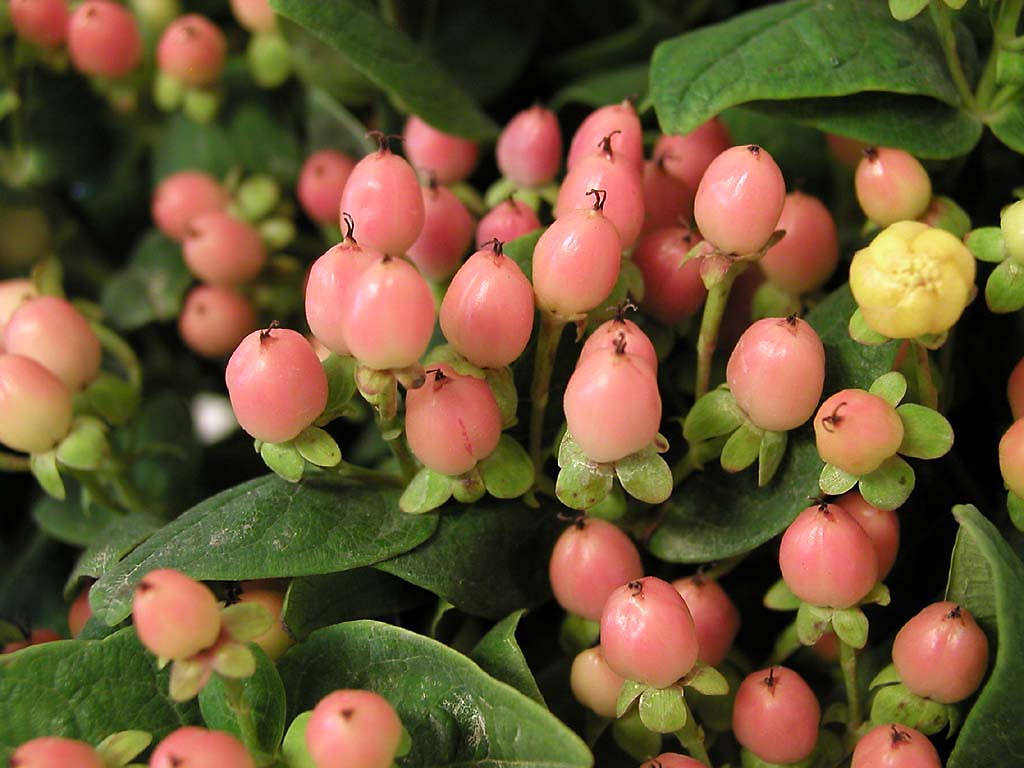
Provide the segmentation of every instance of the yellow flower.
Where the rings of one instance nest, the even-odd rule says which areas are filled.
[[[957,321],[974,294],[975,260],[964,244],[950,233],[916,221],[901,221],[888,226],[866,247],[856,253],[850,268],[850,286],[865,321],[874,330],[891,338],[909,338],[946,332]]]

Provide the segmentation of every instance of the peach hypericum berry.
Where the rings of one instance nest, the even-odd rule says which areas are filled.
[[[324,149],[311,154],[305,161],[300,172],[296,192],[299,201],[303,209],[310,218],[319,224],[336,224],[343,190],[350,174],[356,162],[346,154],[330,149]]]
[[[135,588],[132,611],[135,628],[140,641],[146,648],[159,657],[176,660],[189,658],[214,644],[221,633],[220,606],[212,591],[205,585],[174,569],[159,569],[146,574]]]
[[[256,327],[256,317],[254,309],[246,299],[230,288],[208,285],[201,285],[193,288],[186,297],[178,322],[179,333],[188,347],[198,354],[210,358],[219,358],[232,352],[246,335]]]
[[[906,623],[897,634],[892,649],[893,663],[903,683],[912,693],[946,704],[956,703],[969,697],[978,689],[986,673],[988,662],[988,639],[966,608],[951,602],[937,602],[926,607]]]
[[[231,11],[241,26],[253,33],[265,33],[274,31],[276,27],[276,16],[269,4],[268,0],[230,0]]]
[[[799,296],[813,291],[823,286],[835,270],[839,260],[839,245],[836,224],[827,207],[816,197],[799,192],[792,192],[786,196],[784,206],[776,228],[786,232],[785,236],[765,253],[759,263],[768,280],[789,294]]]
[[[723,253],[744,255],[756,253],[765,245],[775,230],[785,202],[785,183],[781,172],[771,155],[758,145],[733,147],[718,155],[707,168],[697,189],[694,202],[694,215],[697,226],[703,237]]]
[[[69,433],[72,417],[72,406],[70,392],[55,375],[33,359],[16,354],[0,354],[0,442],[15,450],[30,453],[42,453],[50,450]]]
[[[703,175],[714,159],[733,145],[727,129],[719,118],[713,118],[684,135],[662,135],[655,144],[653,155],[663,160],[666,170],[685,184],[690,191],[691,203]]]
[[[700,275],[700,260],[693,259],[683,264],[684,258],[691,249],[700,242],[700,237],[686,226],[674,226],[660,229],[642,235],[633,254],[633,262],[640,270],[644,280],[644,295],[641,304],[642,309],[664,325],[675,325],[695,315],[705,300],[707,292]]]
[[[595,147],[600,145],[603,138],[614,133],[618,134],[615,144],[615,151],[629,162],[640,173],[644,161],[642,125],[632,103],[627,100],[620,103],[602,107],[589,114],[580,124],[571,141],[566,163],[567,171],[571,172],[579,162],[593,153]]]
[[[734,603],[717,581],[698,574],[694,576],[675,580],[672,583],[686,603],[693,619],[697,634],[700,660],[711,666],[717,666],[723,662],[732,646],[740,625],[740,615]]]
[[[628,583],[616,589],[607,600],[601,618],[601,646],[607,662],[614,671],[626,679],[661,688],[669,686],[690,672],[699,657],[698,640],[692,617],[684,600],[671,584],[655,577],[646,577]]]
[[[259,231],[250,224],[224,211],[215,211],[199,215],[189,221],[183,244],[183,257],[188,268],[199,280],[216,285],[229,286],[237,285],[253,278],[262,270],[267,258],[267,252]]]
[[[815,694],[799,674],[785,667],[776,666],[753,672],[745,678],[737,690],[733,708],[732,722],[734,735],[739,743],[759,758],[770,763],[789,764],[801,761],[812,753],[817,743],[821,709]]]
[[[617,717],[616,708],[617,699],[625,680],[607,665],[601,647],[597,646],[580,652],[573,661],[570,672],[570,686],[577,701],[601,717],[612,718]]]
[[[998,452],[1000,468],[1004,481],[1009,490],[1019,497],[1024,497],[1024,418],[1015,422],[1006,432],[1000,440]]]
[[[229,733],[192,726],[187,726],[175,730],[156,746],[149,763],[150,768],[255,768],[255,763],[241,742]]]
[[[260,635],[250,640],[258,645],[272,661],[276,661],[294,642],[282,621],[282,614],[284,595],[280,590],[259,586],[257,582],[244,582],[242,586],[242,592],[239,598],[239,603],[250,603],[260,605],[267,610],[273,622],[270,628]]]
[[[801,425],[811,417],[820,399],[824,384],[825,370],[825,351],[819,336],[807,322],[795,317],[782,318],[765,318],[754,323],[742,334],[729,359],[727,367],[727,382],[737,403],[755,426],[768,431],[788,431]]]
[[[23,640],[11,642],[4,645],[0,650],[0,654],[12,653],[19,650],[29,647],[42,644],[63,640],[64,638],[54,630],[47,628],[33,628]]]
[[[63,44],[66,38],[69,12],[66,0],[11,0],[9,8],[11,21],[18,36],[31,43],[44,48],[54,48]]]
[[[322,699],[313,710],[306,729],[306,744],[310,755],[317,768],[390,768],[402,741],[402,724],[395,710],[385,698],[371,691],[359,690],[337,690]]]
[[[825,139],[829,150],[838,162],[851,170],[855,170],[862,159],[864,151],[869,146],[864,142],[852,138],[826,132]]]
[[[804,509],[786,530],[782,538],[779,553],[779,563],[783,578],[790,591],[803,601],[813,605],[846,608],[855,605],[869,593],[878,581],[878,557],[871,539],[854,517],[837,505],[823,503]]]
[[[1007,395],[1012,415],[1015,420],[1024,417],[1024,358],[1022,358],[1013,369],[1007,383]],[[0,326],[3,322],[3,311],[2,307],[3,299],[0,297]]]
[[[14,768],[104,768],[104,761],[96,750],[90,745],[81,741],[57,737],[40,737],[24,743],[18,747],[11,756],[9,765]]]
[[[517,185],[525,187],[536,187],[550,182],[555,178],[562,161],[563,139],[557,116],[549,109],[537,105],[517,113],[504,128],[498,138],[495,150],[497,165],[502,174]]]
[[[883,724],[875,727],[859,739],[853,751],[851,768],[942,768],[942,762],[936,749],[925,735],[914,729],[904,725],[890,724]]]
[[[30,279],[24,278],[14,278],[6,280],[0,280],[0,352],[4,351],[3,342],[3,332],[12,315],[22,303],[29,299],[35,298],[38,294],[36,287]]]
[[[641,768],[700,768],[706,765],[700,761],[693,758],[676,753],[663,753],[642,764]]]
[[[893,510],[881,510],[867,502],[857,490],[853,490],[833,500],[833,503],[852,515],[872,540],[878,559],[879,572],[878,581],[883,581],[893,567],[899,550],[900,534],[900,525],[898,515]]]
[[[459,266],[462,258],[472,243],[476,222],[461,200],[449,189],[433,181],[422,189],[425,216],[423,226],[417,238],[408,249],[407,256],[429,281],[441,281],[451,276]]]
[[[427,370],[425,383],[421,387],[408,391],[406,397],[405,429],[410,450],[429,469],[444,475],[459,476],[471,470],[478,462],[491,454],[497,446],[502,430],[501,414],[491,389],[485,380],[457,373],[448,365],[438,365]]]
[[[675,227],[687,223],[691,217],[694,191],[667,170],[664,157],[656,155],[654,160],[645,161],[642,174],[642,185],[644,197],[644,214],[643,233],[666,227]]]
[[[628,535],[612,523],[602,519],[581,517],[560,535],[552,552],[549,564],[549,577],[556,602],[569,613],[593,621],[599,620],[606,601],[615,589],[643,577],[643,567],[638,550]]]
[[[417,169],[431,173],[439,184],[446,185],[465,180],[472,172],[478,159],[479,149],[477,142],[443,132],[433,127],[417,116],[413,115],[408,118],[403,131],[403,148],[411,163]]]
[[[881,397],[861,389],[847,389],[834,394],[822,404],[814,418],[814,425],[817,448],[821,457],[825,462],[853,475],[860,476],[873,472],[887,459],[896,454],[903,440],[904,427],[894,407]]]
[[[187,236],[190,222],[199,215],[219,211],[225,211],[230,202],[230,196],[215,178],[201,171],[182,171],[166,177],[157,187],[152,198],[151,213],[156,226],[167,236],[178,241],[183,241]]]
[[[3,347],[8,353],[28,357],[43,365],[60,379],[70,392],[77,392],[91,382],[99,373],[101,361],[101,345],[87,319],[67,300],[52,296],[41,296],[24,301],[11,316],[3,331]]]
[[[512,199],[508,199],[498,204],[494,208],[481,218],[477,225],[475,243],[486,243],[495,240],[505,243],[538,229],[541,225],[538,217],[535,211],[523,202]]]
[[[932,197],[932,187],[930,178],[918,160],[904,150],[884,148],[869,147],[864,150],[862,159],[857,167],[854,179],[857,199],[867,218],[880,226],[884,227],[899,221],[917,219],[927,211]]]
[[[440,307],[440,327],[446,339],[456,351],[476,366],[483,368],[499,368],[510,364],[522,354],[531,336],[534,317],[534,296],[532,286],[516,262],[501,253],[501,240],[494,240],[491,247],[485,247],[475,253],[461,266],[449,285]]]
[[[653,374],[657,374],[658,364],[657,353],[648,336],[632,321],[622,317],[609,320],[601,324],[587,339],[580,351],[577,365],[592,356],[615,351],[620,344],[625,343],[626,354],[633,356],[639,361],[647,365]]]
[[[129,10],[122,5],[111,0],[88,0],[73,11],[69,21],[67,35],[67,45],[72,62],[78,70],[87,75],[113,79],[123,77],[136,68],[141,61],[143,53],[142,39],[136,20]]]
[[[313,423],[326,407],[328,388],[326,374],[310,344],[300,333],[287,329],[271,327],[248,334],[231,356],[226,369],[226,384],[234,413],[243,429],[256,439],[272,444],[291,440]]]
[[[201,87],[210,85],[218,80],[225,63],[227,48],[226,38],[220,27],[201,14],[191,13],[180,17],[166,27],[159,41],[156,52],[157,64],[161,71],[188,87]]]

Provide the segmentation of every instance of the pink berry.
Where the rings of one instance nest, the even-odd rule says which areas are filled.
[[[562,161],[563,139],[556,113],[539,105],[535,105],[516,114],[504,128],[499,136],[495,151],[498,168],[506,178],[523,187],[536,187],[554,180]]]
[[[183,257],[190,270],[198,279],[215,285],[232,286],[252,279],[262,270],[267,258],[267,253],[259,231],[250,224],[222,211],[215,211],[197,216],[189,222],[183,244]]]
[[[644,200],[644,217],[643,232],[649,232],[661,228],[685,225],[691,217],[694,191],[666,170],[663,158],[657,158],[644,163],[642,181]]]
[[[836,269],[839,259],[838,233],[832,215],[818,198],[797,191],[786,196],[784,206],[776,228],[786,232],[782,240],[768,250],[759,263],[769,281],[788,293],[799,296],[818,289],[825,283]]]
[[[1000,468],[1006,486],[1017,496],[1024,496],[1024,418],[1015,422],[1001,438],[998,451]]]
[[[732,142],[727,129],[720,119],[713,118],[684,135],[667,135],[660,137],[655,145],[653,155],[662,160],[667,171],[681,181],[689,188],[691,196],[695,193],[702,177],[710,164],[717,156],[731,147]]]
[[[693,758],[675,753],[663,753],[642,764],[641,768],[705,768],[705,764]]]
[[[3,332],[3,345],[6,352],[31,358],[55,374],[72,393],[79,391],[99,375],[101,360],[101,346],[87,319],[67,300],[52,296],[41,296],[23,302],[11,316]]]
[[[696,258],[681,266],[686,255],[701,239],[686,226],[675,226],[658,229],[641,236],[633,255],[633,262],[640,270],[644,279],[644,297],[640,307],[664,325],[675,325],[695,315],[705,300],[707,292],[700,275],[700,261]]]
[[[620,154],[639,172],[644,162],[642,125],[631,102],[627,101],[602,107],[589,114],[580,125],[572,138],[567,159],[567,170],[571,172],[578,163],[597,149],[605,136],[618,132],[614,147],[616,154]]]
[[[854,181],[858,201],[867,218],[883,228],[898,221],[917,219],[927,211],[932,197],[932,188],[929,176],[918,160],[904,150],[868,147],[856,170]]]
[[[882,462],[896,454],[904,436],[903,424],[892,405],[880,397],[863,390],[847,389],[834,394],[821,405],[814,419],[814,425],[817,447],[822,460],[856,476],[866,475],[878,468]]]
[[[825,137],[829,150],[839,163],[851,170],[856,169],[863,156],[864,151],[869,145],[862,141],[826,132]]]
[[[234,413],[243,429],[258,440],[275,444],[291,440],[310,425],[323,411],[326,405],[328,390],[326,375],[318,358],[307,340],[295,331],[273,327],[248,334],[231,356],[226,369],[226,382]]]
[[[549,577],[556,601],[566,612],[594,621],[599,620],[606,601],[615,589],[643,576],[643,567],[639,553],[633,541],[620,529],[612,523],[598,518],[581,518],[561,534],[554,547],[549,564]]]
[[[308,722],[306,733],[306,742],[309,753],[318,768],[390,768],[402,739],[402,725],[396,712],[387,700],[375,692],[359,690],[340,690],[327,695],[316,705]]]
[[[271,660],[275,661],[282,656],[287,649],[295,643],[281,619],[284,599],[284,593],[278,589],[264,588],[259,587],[257,582],[244,582],[242,593],[239,598],[239,602],[260,605],[267,611],[273,622],[270,628],[252,640],[264,651]]]
[[[435,319],[435,308],[433,295],[426,281],[413,265],[406,261],[386,256],[367,267],[354,283],[348,308],[343,320],[345,339],[352,355],[364,365],[379,370],[406,368],[416,363],[426,350],[432,336]]]
[[[52,629],[44,628],[36,628],[31,630],[28,636],[25,640],[12,642],[6,644],[0,650],[0,654],[5,653],[11,653],[24,648],[57,641],[65,639],[61,635]]]
[[[230,0],[231,11],[241,26],[253,33],[263,33],[275,31],[276,26],[276,16],[269,4],[268,0]]]
[[[219,637],[221,630],[220,606],[212,591],[205,585],[173,569],[160,569],[149,572],[136,586],[133,601],[133,621],[140,643],[157,656],[170,659],[186,659],[213,645]]]
[[[179,332],[186,345],[199,355],[210,358],[220,358],[232,352],[246,335],[256,327],[256,316],[251,304],[243,297],[229,288],[207,285],[201,285],[192,289],[187,296],[178,321]]]
[[[94,748],[85,742],[57,737],[39,737],[23,744],[12,754],[9,765],[14,768],[104,768],[104,762]]]
[[[740,744],[762,760],[772,763],[788,764],[800,761],[809,756],[816,746],[821,712],[819,703],[810,687],[797,673],[785,667],[777,666],[752,672],[743,680],[736,693],[732,717],[734,735]]]
[[[451,276],[459,266],[462,258],[472,243],[476,222],[460,199],[447,187],[431,184],[422,188],[425,216],[422,229],[414,243],[408,248],[408,257],[428,280],[438,282]]]
[[[630,248],[635,242],[644,224],[644,198],[642,178],[633,163],[623,154],[612,149],[612,143],[618,136],[606,136],[601,148],[581,158],[563,180],[553,212],[556,219],[582,208],[589,208],[591,190],[600,189],[606,192],[602,207],[603,213],[615,225],[622,249]]]
[[[230,197],[216,179],[205,173],[198,171],[182,171],[167,177],[157,186],[152,199],[152,217],[158,228],[169,237],[182,242],[187,236],[190,222],[199,215],[225,210],[230,202]]]
[[[440,326],[445,337],[455,350],[476,366],[484,368],[498,368],[509,365],[523,353],[531,335],[534,317],[534,297],[532,285],[515,262],[501,253],[500,248],[478,250],[460,268],[449,285],[440,308]]]
[[[141,34],[134,16],[123,6],[110,0],[87,0],[74,11],[69,21],[67,36],[68,49],[72,62],[78,70],[87,75],[109,78],[120,78],[134,70],[142,59],[143,51]]]
[[[16,354],[0,354],[0,442],[15,450],[30,453],[43,453],[50,450],[69,433],[72,417],[71,396],[61,380],[33,359]]]
[[[821,341],[814,329],[801,318],[765,318],[754,323],[742,334],[729,359],[727,369],[727,381],[737,403],[755,426],[768,431],[789,431],[806,422],[813,414],[822,394],[825,374],[825,352]]]
[[[358,229],[361,244],[381,251],[392,256],[402,256],[415,241],[423,227],[425,215],[423,199],[416,173],[406,160],[393,154],[383,143],[381,149],[361,159],[352,170],[342,193],[340,209],[352,216]]]
[[[539,308],[567,317],[585,313],[594,309],[609,296],[618,278],[621,262],[621,245],[616,226],[601,212],[601,193],[595,191],[599,201],[593,210],[575,210],[555,220],[540,237],[534,249],[532,264],[532,281]]]
[[[852,757],[851,768],[942,768],[942,762],[935,748],[926,736],[918,731],[903,725],[891,724],[883,724],[875,727],[857,741]]]
[[[0,352],[4,351],[3,342],[3,332],[12,315],[25,300],[34,298],[38,295],[34,284],[31,280],[24,278],[15,278],[6,280],[0,280]]]
[[[704,238],[712,243],[722,252],[742,255],[756,253],[764,246],[775,230],[785,202],[785,183],[781,172],[769,152],[755,145],[733,147],[718,155],[708,167],[698,186],[694,203],[694,214],[697,226]]]
[[[811,647],[812,651],[820,658],[829,663],[835,663],[839,661],[839,642],[838,637],[833,631],[828,631],[823,633],[815,643]]]
[[[966,699],[976,691],[984,678],[988,663],[988,644],[986,636],[967,609],[952,602],[937,602],[926,607],[906,623],[897,634],[892,649],[892,659],[902,682],[913,693],[946,704],[952,704]]]
[[[229,733],[192,726],[186,726],[176,730],[159,743],[154,751],[149,763],[150,768],[255,768],[255,763],[241,742]]]
[[[740,615],[735,605],[717,581],[699,575],[676,580],[672,583],[685,601],[693,619],[697,634],[700,660],[712,666],[717,666],[723,662],[732,646],[740,625]]]
[[[607,600],[601,618],[601,648],[610,667],[624,678],[663,688],[675,683],[692,669],[698,659],[698,640],[693,620],[684,600],[671,584],[655,577],[646,577],[618,587]]]
[[[614,462],[647,447],[656,437],[660,426],[662,406],[656,378],[648,363],[639,361],[638,357],[628,353],[624,338],[620,346],[611,350],[601,350],[579,362],[566,387],[563,402],[568,431],[586,456],[594,462]]]
[[[218,26],[203,15],[192,13],[177,18],[163,30],[157,49],[157,64],[160,70],[190,87],[201,87],[210,85],[219,79],[226,58],[227,44],[224,34]]]
[[[477,162],[479,151],[478,144],[474,141],[445,133],[433,127],[417,116],[410,116],[405,125],[403,133],[403,148],[413,166],[422,171],[430,172],[439,184],[446,185],[464,180],[471,174]]]
[[[587,339],[580,352],[577,365],[593,355],[614,352],[619,344],[624,342],[626,354],[632,355],[638,361],[648,366],[652,374],[656,374],[658,367],[657,353],[650,339],[632,320],[615,318],[600,325]]]
[[[470,376],[460,375],[446,365],[439,365],[427,370],[425,385],[408,391],[406,397],[405,429],[410,449],[427,468],[438,473],[453,476],[461,475],[472,469],[478,462],[491,454],[497,446],[502,430],[502,419],[494,396],[486,381]]]
[[[486,243],[496,239],[504,243],[515,239],[538,229],[541,225],[536,213],[527,204],[509,198],[496,206],[481,219],[477,225],[475,243]]]
[[[320,224],[334,224],[337,219],[342,193],[348,178],[356,162],[345,154],[329,149],[324,149],[310,155],[306,160],[301,170],[297,186],[297,196],[303,209],[312,220]]]
[[[89,603],[89,588],[85,587],[77,596],[69,608],[67,620],[70,633],[72,638],[78,638],[92,614],[91,607]]]
[[[779,562],[783,578],[788,588],[803,601],[814,605],[845,608],[855,605],[868,594],[878,581],[878,558],[871,539],[854,517],[836,505],[822,504],[804,509],[786,530],[781,540]]]
[[[69,13],[66,0],[11,0],[9,8],[11,21],[18,36],[29,42],[44,48],[52,48],[62,45],[66,38]]]
[[[880,582],[887,576],[895,562],[899,548],[900,534],[899,518],[893,510],[881,510],[868,503],[858,491],[853,490],[835,499],[834,503],[842,508],[854,517],[871,539],[878,558]]]
[[[602,649],[598,646],[584,650],[576,656],[572,664],[570,674],[570,686],[577,701],[601,717],[616,718],[616,707],[617,699],[625,680],[610,668],[604,658]]]
[[[1007,396],[1010,406],[1012,415],[1015,420],[1024,417],[1024,357],[1014,368],[1008,380],[1007,389]],[[3,320],[3,301],[2,294],[0,294],[0,328],[2,328]],[[4,290],[0,283],[0,291]]]

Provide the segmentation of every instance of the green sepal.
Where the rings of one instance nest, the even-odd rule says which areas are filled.
[[[700,263],[700,275],[706,289],[710,291],[724,280],[734,264],[734,260],[726,255],[718,252],[712,252],[704,256]]]
[[[913,341],[929,350],[934,351],[942,348],[948,339],[949,333],[946,331],[938,334],[926,334],[916,337]]]
[[[397,381],[395,375],[390,371],[381,371],[361,365],[356,365],[354,377],[356,387],[362,396],[376,411],[383,430],[385,425],[395,420],[398,413],[398,400]],[[402,431],[399,427],[393,434],[382,434],[383,439],[387,440],[395,438]]]
[[[771,610],[780,611],[791,611],[800,609],[802,601],[789,589],[784,580],[780,578],[772,585],[763,598],[763,605]]]
[[[297,483],[302,477],[306,463],[292,441],[282,443],[260,443],[258,450],[259,454],[268,468],[288,482]]]
[[[770,763],[762,759],[746,748],[742,748],[740,753],[741,757],[740,764],[741,768],[812,768],[816,763],[818,752],[817,747],[811,755],[804,759],[795,763],[785,764]]]
[[[220,676],[235,679],[242,679],[251,677],[256,672],[256,659],[250,648],[242,642],[227,642],[222,645],[214,655],[213,668]]]
[[[332,436],[322,429],[311,425],[301,432],[293,441],[294,447],[305,460],[316,466],[323,467],[335,467],[342,461],[342,454],[339,446]]]
[[[825,464],[819,477],[819,487],[822,492],[828,495],[842,495],[854,487],[857,483],[859,478],[831,464]]]
[[[892,371],[876,378],[869,388],[869,392],[881,398],[895,408],[907,393],[907,381],[904,375],[898,371]]]
[[[1018,86],[1024,83],[1024,52],[1003,49],[998,51],[996,61],[996,82],[1001,85]]]
[[[760,285],[754,294],[751,304],[751,320],[754,321],[766,318],[786,317],[801,312],[801,302],[799,296],[788,293],[770,281],[766,281]]]
[[[959,10],[963,8],[967,1],[968,0],[944,0],[945,4],[950,8],[954,10]]]
[[[488,209],[493,208],[509,198],[510,195],[518,192],[516,183],[506,177],[502,177],[493,183],[488,188],[484,195],[484,202]],[[516,198],[528,205],[530,204],[519,195],[518,193]],[[537,205],[529,206],[536,211]]]
[[[234,641],[245,642],[255,639],[270,629],[274,622],[273,617],[264,606],[256,603],[244,602],[231,605],[223,609],[221,613],[222,626]]]
[[[613,485],[612,489],[604,499],[586,510],[588,516],[604,519],[612,522],[621,520],[625,516],[627,509],[627,496],[620,485]]]
[[[712,254],[714,249],[712,245],[705,241],[701,240],[690,249],[677,266],[681,268],[688,262]]]
[[[482,195],[470,184],[464,181],[460,181],[447,185],[448,189],[457,197],[476,218],[481,218],[489,211]]]
[[[918,696],[910,691],[901,682],[879,688],[874,696],[871,707],[871,720],[878,723],[894,723],[904,725],[915,729],[926,735],[934,735],[946,728],[949,723],[947,705]]]
[[[948,722],[947,738],[952,738],[959,729],[962,723],[962,712],[960,708],[957,704],[946,704],[946,714]]]
[[[860,600],[860,605],[866,605],[873,604],[881,606],[888,606],[891,601],[891,596],[889,588],[883,582],[878,582],[866,596]]]
[[[868,325],[859,307],[851,316],[848,326],[848,333],[851,338],[861,344],[868,346],[878,346],[887,343],[890,339],[884,335],[876,331]]]
[[[152,99],[158,109],[164,112],[173,112],[179,110],[185,97],[185,86],[181,80],[158,69],[154,77],[152,89]]]
[[[32,454],[30,458],[30,470],[44,491],[50,496],[63,501],[66,497],[66,490],[57,465],[55,449],[44,453]]]
[[[597,643],[600,633],[600,623],[574,614],[567,614],[560,625],[559,636],[559,645],[563,652],[570,656],[574,656]]]
[[[205,126],[215,119],[220,108],[221,102],[221,94],[217,91],[198,88],[190,88],[185,91],[183,106],[183,111],[185,115],[195,122]]]
[[[812,645],[827,631],[831,630],[831,621],[834,609],[802,603],[797,612],[796,625],[799,638],[801,643],[808,646]]]
[[[518,393],[511,367],[507,367],[486,370],[485,378],[497,403],[502,420],[502,429],[509,429],[518,423],[517,415],[518,407]]]
[[[730,686],[725,676],[714,667],[698,661],[693,668],[680,682],[685,687],[690,687],[701,694],[709,696],[717,696],[729,694]]]
[[[896,409],[904,428],[904,436],[898,451],[902,455],[922,459],[937,459],[949,452],[954,442],[954,435],[952,427],[948,420],[938,412],[922,405],[907,402]]]
[[[110,449],[106,434],[106,426],[96,417],[83,416],[75,419],[72,429],[56,448],[56,459],[61,465],[74,469],[85,471],[95,470],[101,466],[110,453]]]
[[[611,490],[615,474],[612,465],[594,463],[586,457],[566,430],[559,448],[558,457],[559,472],[556,482],[556,496],[564,504],[572,509],[585,510],[603,500]]]
[[[457,373],[464,376],[470,376],[477,379],[484,379],[488,376],[485,370],[471,363],[449,344],[443,344],[432,348],[424,358],[424,368],[430,368],[439,364],[447,364]]]
[[[744,470],[756,461],[759,456],[763,431],[752,425],[749,421],[745,421],[732,434],[725,443],[720,458],[721,467],[728,472],[734,473]]]
[[[349,414],[352,410],[350,403],[357,390],[355,375],[357,364],[353,357],[332,354],[322,361],[322,366],[327,377],[328,385],[328,398],[324,411],[314,424],[321,426],[327,424],[335,418]]]
[[[126,730],[110,735],[96,746],[96,750],[104,764],[104,768],[123,768],[144,751],[152,743],[152,736],[149,732],[138,730]]]
[[[63,280],[64,268],[56,255],[50,254],[38,260],[31,270],[30,278],[40,296],[51,296],[64,297]]]
[[[475,467],[462,475],[449,479],[452,495],[455,500],[465,504],[471,504],[482,498],[487,491],[479,471]]]
[[[408,755],[412,748],[412,740],[411,736],[404,726],[403,728],[402,726],[399,744],[396,750],[395,757],[398,758],[404,757]]]
[[[662,751],[662,735],[651,731],[642,723],[638,711],[634,710],[629,712],[612,723],[612,735],[616,744],[633,759],[640,762],[653,758]]]
[[[878,469],[860,478],[859,489],[865,500],[881,510],[893,510],[903,505],[912,493],[915,485],[915,476],[914,471],[907,462],[898,456],[893,456],[882,463]]]
[[[923,11],[928,5],[930,0],[889,0],[889,10],[894,19],[898,21],[907,21],[913,18]]]
[[[999,263],[1005,260],[1007,256],[1001,228],[997,226],[990,226],[975,229],[968,234],[965,240],[965,244],[977,260],[992,263]]]
[[[671,469],[653,445],[615,462],[613,470],[626,493],[644,503],[657,504],[667,500],[672,493],[673,482]]]
[[[126,423],[136,411],[141,399],[139,390],[130,382],[118,376],[106,372],[102,372],[76,399],[91,412],[97,415],[110,424],[116,426]]]
[[[623,685],[617,698],[616,705],[616,711],[617,717],[622,717],[625,713],[647,688],[647,685],[638,681],[626,680]]]
[[[185,659],[174,661],[171,665],[169,681],[169,697],[176,702],[185,702],[195,698],[209,680],[212,670],[208,663]]]
[[[306,743],[305,734],[312,712],[306,711],[296,716],[288,728],[281,745],[281,755],[287,768],[318,768],[309,754]]]
[[[547,203],[550,207],[554,208],[557,203],[560,186],[557,182],[553,181],[536,188],[535,193],[540,199]],[[522,190],[525,191],[533,191],[531,190]]]
[[[745,416],[727,386],[722,385],[699,398],[686,416],[683,426],[683,433],[686,440],[691,443],[706,441],[710,438],[728,435],[745,423]]]
[[[788,441],[788,432],[765,431],[761,440],[758,459],[758,487],[763,487],[769,484],[775,475],[785,454]]]
[[[657,733],[672,733],[684,727],[689,715],[682,689],[674,685],[663,689],[649,687],[643,691],[639,698],[639,713],[641,721],[648,728]]]
[[[991,311],[997,313],[1007,313],[1014,312],[1024,307],[1024,266],[1011,259],[1007,259],[997,266],[990,275],[986,284],[985,292],[986,302]]]
[[[1013,525],[1020,531],[1024,531],[1024,500],[1011,491],[1007,495],[1007,508],[1010,519]]]
[[[506,434],[502,434],[494,451],[478,463],[477,468],[488,493],[496,498],[507,499],[516,498],[526,493],[533,485],[535,477],[535,468],[527,452],[518,441]]]
[[[834,701],[822,712],[821,725],[840,724],[845,725],[849,719],[849,707],[846,702],[838,701]]]
[[[399,500],[399,509],[408,514],[422,514],[438,508],[448,501],[452,494],[451,478],[424,467],[419,470],[406,487]]]
[[[866,645],[869,631],[869,622],[862,610],[857,606],[845,609],[834,609],[832,616],[832,627],[836,635],[841,641],[854,648],[861,649]]]
[[[968,213],[952,199],[946,196],[937,195],[933,197],[929,214],[933,226],[951,233],[958,239],[963,240],[971,230],[972,222]]]
[[[894,664],[889,664],[877,673],[868,686],[869,690],[873,690],[880,687],[893,684],[900,683],[901,679]]]

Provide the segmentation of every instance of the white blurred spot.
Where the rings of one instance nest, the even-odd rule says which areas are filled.
[[[194,430],[201,444],[210,445],[218,442],[230,436],[239,426],[234,414],[228,397],[222,394],[212,393],[200,393],[193,399],[191,411]]]

